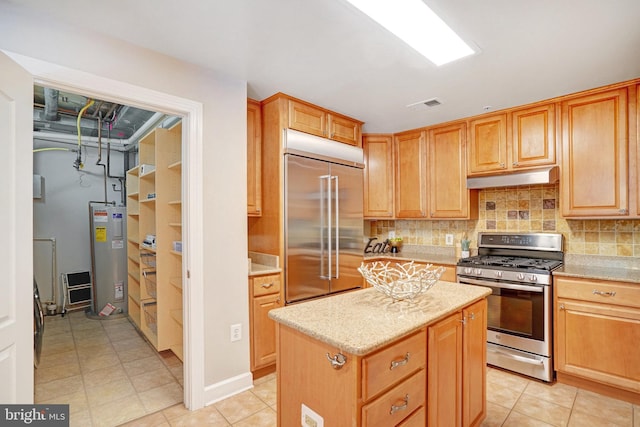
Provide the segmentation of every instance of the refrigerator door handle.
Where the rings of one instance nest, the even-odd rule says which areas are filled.
[[[320,230],[321,234],[320,243],[321,247],[320,262],[321,267],[320,276],[323,279],[327,280],[331,278],[331,200],[330,175],[320,176],[320,219],[321,225]],[[328,258],[328,262],[325,265],[325,259]]]
[[[335,266],[335,275],[331,276],[336,279],[340,278],[339,277],[339,244],[340,236],[339,229],[340,231],[339,216],[339,178],[336,174],[330,178],[335,181],[335,188],[334,195],[335,205],[334,209],[335,215],[335,246],[334,250]]]

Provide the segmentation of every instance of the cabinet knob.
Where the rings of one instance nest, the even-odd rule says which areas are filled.
[[[559,307],[560,310],[565,310],[565,306],[564,304],[560,304]]]
[[[506,167],[505,164],[506,163],[502,163],[501,162],[500,167],[504,169]]]
[[[628,209],[623,208],[619,210],[619,213],[622,215],[626,215],[628,213],[627,210]]]
[[[475,315],[473,312],[469,314],[469,320],[475,320]]]
[[[326,356],[332,367],[337,370],[340,369],[346,364],[347,360],[346,356],[340,353],[336,354],[332,358],[329,353],[326,353]]]
[[[517,162],[513,162],[513,166],[518,166],[518,162],[516,161]]]

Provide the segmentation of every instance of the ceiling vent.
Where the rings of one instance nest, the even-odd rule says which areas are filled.
[[[407,105],[407,109],[408,108],[415,110],[427,110],[441,105],[443,103],[437,98],[433,98],[422,101],[421,101]]]

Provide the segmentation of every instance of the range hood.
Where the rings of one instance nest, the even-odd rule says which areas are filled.
[[[478,189],[496,187],[518,186],[523,185],[546,184],[550,184],[558,182],[559,176],[559,168],[555,166],[496,175],[490,175],[467,178],[467,189]]]

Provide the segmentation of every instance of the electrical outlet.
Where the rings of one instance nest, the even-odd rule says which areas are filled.
[[[303,403],[301,406],[301,427],[324,427],[324,422],[322,417]]]
[[[446,245],[451,246],[453,245],[454,241],[453,234],[446,234]]]
[[[396,231],[392,230],[388,232],[388,238],[395,238],[395,232]]]
[[[230,341],[232,342],[241,340],[242,336],[242,331],[241,324],[234,324],[230,325]]]

